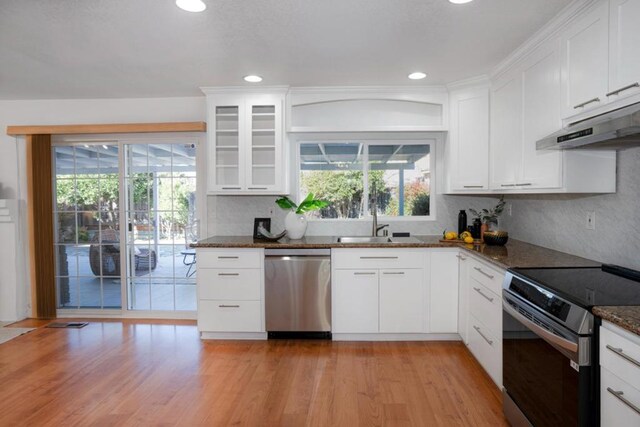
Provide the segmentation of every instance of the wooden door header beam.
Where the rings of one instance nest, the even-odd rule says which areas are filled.
[[[12,136],[27,135],[46,135],[75,134],[104,134],[127,133],[151,133],[174,132],[206,132],[206,122],[168,122],[166,123],[141,123],[119,124],[96,124],[76,125],[10,126],[7,127],[7,134]]]

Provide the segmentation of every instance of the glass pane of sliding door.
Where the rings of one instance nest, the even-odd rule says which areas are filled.
[[[125,176],[127,228],[126,232],[129,310],[196,310],[195,254],[187,245],[197,237],[197,223],[195,219],[196,205],[196,149],[194,144],[175,143],[125,144]]]
[[[114,309],[121,308],[120,248],[119,235],[119,154],[118,145],[101,143],[53,146],[54,164],[54,208],[57,305],[63,309]]]

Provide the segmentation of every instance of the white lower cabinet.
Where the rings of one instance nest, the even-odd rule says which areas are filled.
[[[264,253],[262,249],[199,248],[195,251],[198,262],[197,284],[198,306],[198,328],[203,337],[254,338],[266,337],[264,318]]]
[[[433,333],[457,333],[458,329],[458,283],[459,279],[458,262],[458,257],[459,251],[456,249],[449,249],[439,250],[430,251],[431,262],[430,275],[429,316],[429,331]]]
[[[388,270],[380,270],[379,283],[379,332],[384,333],[418,333],[423,332],[423,319],[424,313],[423,300],[424,290],[423,269]]]
[[[640,337],[607,322],[600,327],[600,345],[599,349],[601,380],[600,390],[601,402],[601,426],[640,426]]]
[[[460,274],[460,311],[465,310],[465,315],[459,317],[464,324],[459,325],[460,334],[469,349],[496,384],[501,388],[502,382],[502,283],[506,271],[485,263],[472,256],[466,251],[460,251],[461,263]]]
[[[332,333],[377,333],[379,320],[378,306],[379,300],[379,282],[377,270],[334,270],[332,277],[332,314],[333,318],[332,327]]]
[[[417,334],[427,332],[425,318],[427,309],[426,298],[427,281],[424,276],[428,266],[428,251],[424,249],[397,249],[332,249],[332,330],[334,337],[340,339],[336,334]],[[368,335],[371,339],[375,339],[375,335]]]

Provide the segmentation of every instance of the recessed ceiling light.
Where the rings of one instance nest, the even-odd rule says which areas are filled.
[[[454,4],[463,4],[471,2],[473,0],[450,0],[448,1]]]
[[[255,75],[248,75],[244,77],[244,80],[247,82],[254,83],[258,83],[262,81],[263,80],[261,76]]]
[[[176,0],[176,5],[180,8],[186,11],[191,12],[203,12],[206,8],[206,4],[201,0]]]
[[[416,80],[424,79],[426,76],[427,75],[423,72],[414,72],[408,75],[408,77],[409,79]]]

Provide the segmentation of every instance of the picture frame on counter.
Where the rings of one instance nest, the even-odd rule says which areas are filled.
[[[253,238],[255,239],[259,239],[264,237],[258,230],[261,225],[266,230],[270,232],[271,230],[271,218],[254,218]]]

